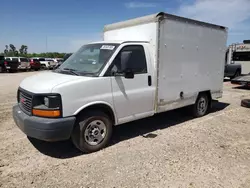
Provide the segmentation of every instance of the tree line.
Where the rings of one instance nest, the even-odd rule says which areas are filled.
[[[30,58],[33,57],[39,57],[56,58],[63,58],[66,53],[53,52],[41,53],[28,53],[28,46],[26,45],[21,45],[19,49],[18,49],[12,44],[8,44],[10,45],[5,45],[5,49],[4,52],[0,53],[0,55],[3,55],[7,57],[13,57],[17,56]]]

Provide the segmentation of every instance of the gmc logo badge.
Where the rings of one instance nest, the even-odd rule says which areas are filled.
[[[24,98],[20,98],[20,102],[24,104],[26,104],[26,99]]]

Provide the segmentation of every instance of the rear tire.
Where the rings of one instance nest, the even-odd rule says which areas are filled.
[[[3,73],[4,71],[4,69],[1,65],[0,67],[0,73]]]
[[[77,148],[85,153],[89,153],[97,151],[103,148],[109,143],[110,139],[111,139],[113,126],[111,121],[109,117],[104,113],[100,111],[89,111],[82,115],[78,116],[73,130],[72,132],[71,139],[73,143]]]
[[[245,99],[241,100],[241,106],[243,107],[250,108],[250,99]]]
[[[199,118],[197,117],[201,117],[207,114],[209,109],[210,103],[208,95],[206,93],[203,93],[199,94],[196,100],[196,102],[193,106],[193,116]]]

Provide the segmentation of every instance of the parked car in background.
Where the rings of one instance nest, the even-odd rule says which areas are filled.
[[[53,58],[54,61],[58,63],[59,62],[63,61],[65,59],[61,58]]]
[[[63,61],[66,61],[72,54],[73,53],[68,53],[64,55]]]
[[[19,64],[17,60],[16,58],[16,60],[12,60],[9,58],[5,58],[4,56],[0,56],[0,73],[7,71],[12,72],[17,72]]]
[[[53,69],[54,66],[55,68],[56,63],[50,58],[37,57],[34,57],[30,59],[36,59],[40,62],[42,70],[43,69]]]
[[[30,63],[31,69],[37,71],[41,69],[41,65],[39,60],[38,59],[30,58]]]
[[[19,66],[18,67],[19,70],[27,70],[25,71],[30,70],[31,66],[30,68],[30,63],[28,58],[24,57],[18,57]]]
[[[228,63],[225,64],[224,77],[230,77],[228,78],[233,79],[241,75],[241,72],[242,68],[241,64],[226,64]]]
[[[64,58],[60,58],[60,62],[59,60],[56,66],[55,69],[58,68],[62,63],[63,65],[63,62],[67,60],[72,54],[73,53],[68,53],[64,55]]]
[[[48,63],[49,62],[45,61],[45,58],[35,57],[31,58],[33,59],[37,59],[40,63],[42,69],[46,69],[47,65],[48,67]]]
[[[55,58],[56,64],[57,65],[53,68],[56,69],[57,68],[63,63],[64,59],[62,58]]]
[[[56,66],[57,62],[55,61],[53,60],[55,59],[49,58],[45,58],[45,61],[49,62],[48,63],[48,64],[46,68],[48,69],[52,69]]]
[[[5,60],[4,56],[0,56],[0,73],[4,72],[5,68]]]
[[[5,57],[6,60],[14,61],[18,61],[19,64],[18,67],[19,70],[30,70],[30,64],[28,58],[22,57]]]

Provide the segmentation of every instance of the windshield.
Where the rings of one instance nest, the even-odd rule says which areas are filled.
[[[120,44],[111,44],[100,43],[96,44],[90,44],[82,46],[79,50],[68,58],[59,68],[59,70],[69,70],[77,72],[79,75],[83,75],[90,74],[94,76],[97,76],[108,61],[118,46]]]
[[[23,62],[28,62],[28,59],[26,58],[20,58],[20,61]]]
[[[45,58],[39,58],[39,61],[45,61]]]

